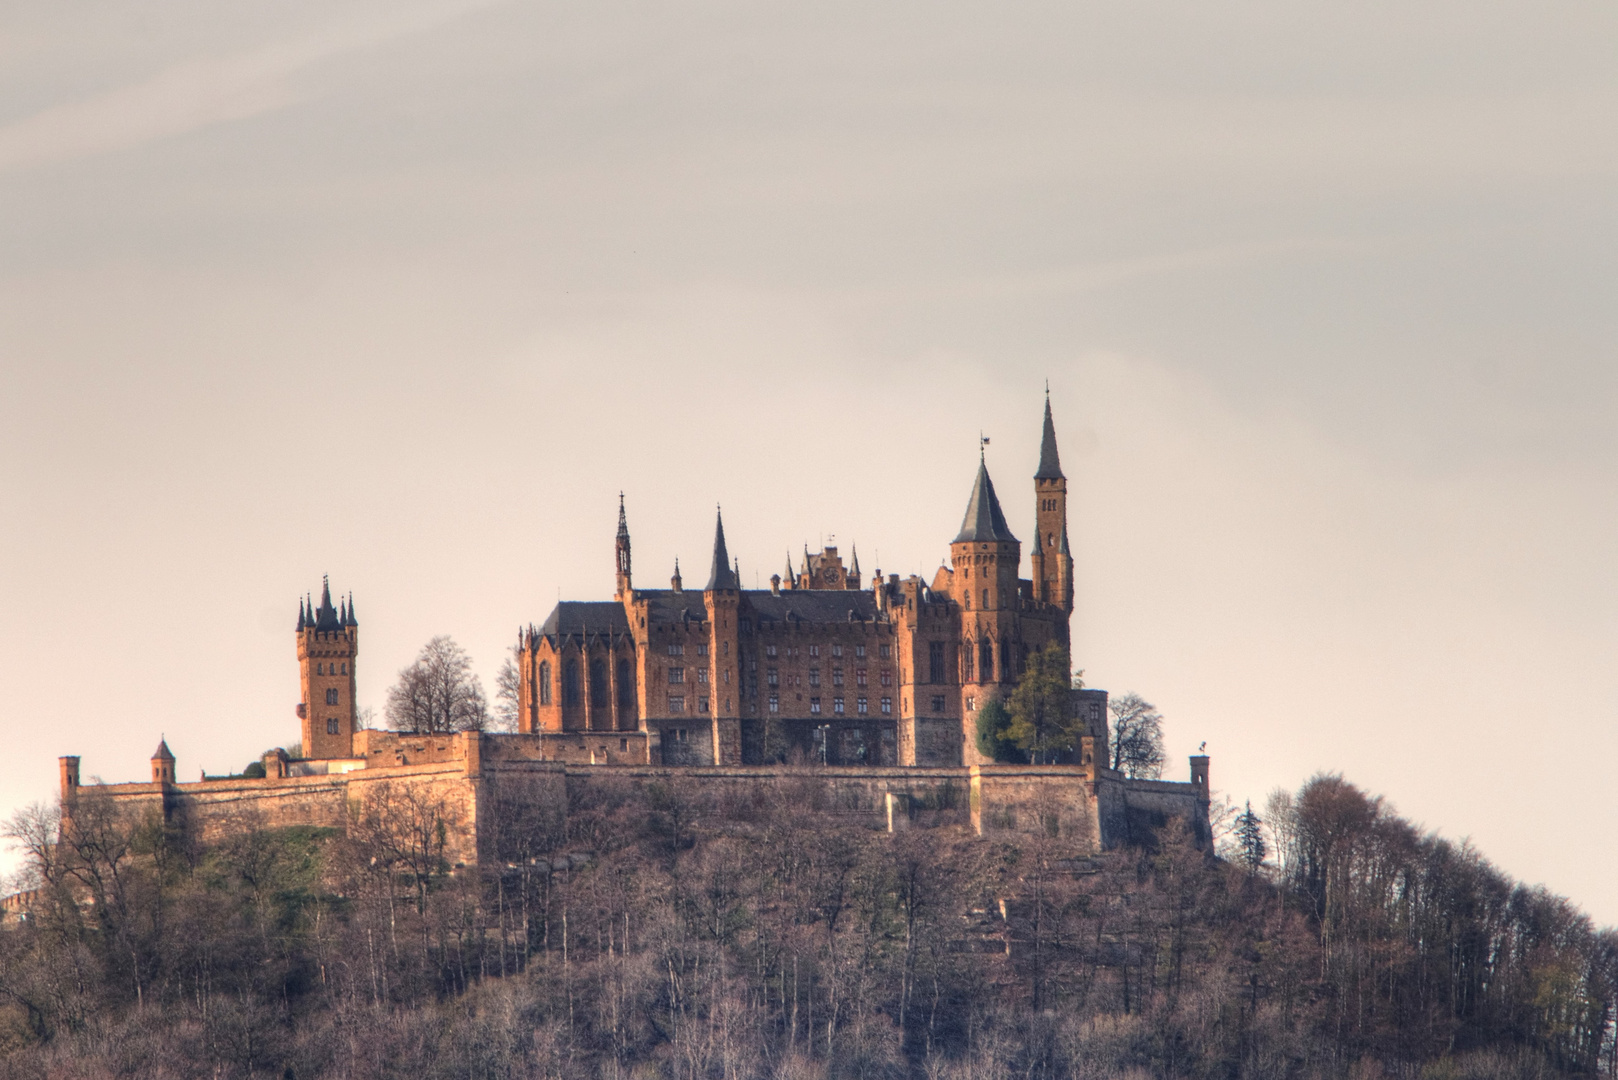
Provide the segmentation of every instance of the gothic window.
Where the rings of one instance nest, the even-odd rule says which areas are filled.
[[[563,666],[563,700],[565,706],[578,705],[580,693],[578,665],[576,661],[569,660]]]
[[[972,610],[972,598],[969,590],[963,594],[963,610],[969,611]]]
[[[684,671],[683,667],[671,667],[667,669],[667,681],[671,684],[684,683]]]
[[[856,704],[858,714],[863,715],[868,714],[868,699],[865,697],[858,697]]]
[[[994,682],[994,651],[992,642],[985,640],[979,643],[979,654],[980,682]]]
[[[890,697],[881,697],[880,707],[883,714],[891,714],[892,710],[892,702]]]
[[[341,674],[346,675],[347,673],[347,666],[346,662],[341,665]]]
[[[631,668],[628,659],[619,659],[617,663],[617,692],[620,709],[634,709],[636,696]]]
[[[590,661],[590,702],[592,706],[606,706],[609,700],[608,679],[607,667],[605,662],[599,658]]]
[[[340,734],[340,723],[338,719],[334,717],[327,720],[327,734],[334,735]]]
[[[552,702],[551,671],[549,662],[540,662],[538,679],[540,704],[549,706]]]
[[[990,597],[988,588],[987,589],[982,590],[982,606],[986,611],[990,606]]]
[[[929,646],[929,683],[941,683],[946,681],[944,666],[945,655],[944,642],[940,641],[930,641]]]
[[[323,663],[317,663],[317,675],[324,675],[324,667]]]
[[[326,705],[339,705],[339,691],[334,688],[326,690]]]
[[[963,643],[961,651],[961,658],[963,677],[963,682],[969,683],[974,681],[974,654],[971,642]]]

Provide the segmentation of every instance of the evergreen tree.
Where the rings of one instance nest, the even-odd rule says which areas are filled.
[[[1251,871],[1257,871],[1263,864],[1268,853],[1262,831],[1263,821],[1254,813],[1249,800],[1242,814],[1238,815],[1235,824],[1235,834],[1237,842],[1238,857]]]

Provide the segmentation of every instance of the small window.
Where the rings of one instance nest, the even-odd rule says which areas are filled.
[[[628,751],[628,738],[620,738],[620,751]]]
[[[844,676],[843,669],[839,667],[833,669],[833,685],[838,686],[844,685]]]
[[[697,682],[701,684],[706,684],[708,681],[708,675],[709,673],[707,668],[696,668]]]
[[[816,668],[811,668],[809,672],[809,686],[816,687],[820,686],[820,669]]]
[[[706,696],[698,696],[698,712],[705,714],[709,712],[709,703],[710,699]]]
[[[884,668],[881,672],[880,680],[881,686],[892,686],[892,673],[891,669]]]
[[[843,657],[843,646],[840,644],[834,644],[832,647],[832,656],[838,658]]]
[[[324,667],[323,663],[317,663],[317,675],[324,675]]]
[[[671,667],[667,669],[667,681],[671,684],[684,683],[684,671],[683,667]]]
[[[770,713],[779,713],[779,698],[777,694],[770,694],[768,700],[768,705]]]
[[[861,687],[867,686],[867,671],[863,667],[856,670],[856,684]]]
[[[982,589],[982,607],[987,610],[990,606],[990,595],[988,589]]]
[[[882,658],[890,658],[891,654],[891,646],[888,644],[882,644],[879,648],[879,656]]]
[[[347,666],[346,662],[341,665],[341,674],[346,675],[347,673]]]
[[[811,644],[809,647],[809,655],[812,657],[818,657],[820,654],[820,648],[818,644]]]
[[[880,704],[882,714],[891,714],[892,710],[892,706],[891,697],[882,697]]]
[[[327,725],[327,734],[334,735],[340,734],[340,723],[337,717],[328,718]]]
[[[676,729],[676,741],[681,742],[685,742],[688,738],[688,729],[679,728],[681,729]]]
[[[669,695],[668,700],[668,710],[671,714],[684,713],[684,699],[683,695]]]
[[[779,686],[779,678],[778,669],[774,667],[767,668],[766,677],[767,684],[771,687],[775,687]]]
[[[709,654],[709,646],[705,643],[701,643],[696,646],[697,654],[698,656],[705,657]]]
[[[840,715],[844,713],[844,697],[834,697],[833,708],[835,714]]]
[[[339,704],[339,690],[335,688],[331,688],[326,691],[326,704],[334,706]]]
[[[672,643],[667,646],[667,654],[671,656],[679,656],[683,655],[683,645],[676,643]]]
[[[932,696],[931,703],[932,710],[936,713],[945,711],[945,698],[941,696]]]
[[[868,699],[865,697],[858,697],[856,704],[858,714],[865,715],[868,713]]]
[[[857,644],[855,647],[855,656],[859,658],[865,657],[866,653],[866,647],[862,644]]]
[[[967,696],[964,700],[964,704],[966,712],[975,712],[975,696]]]
[[[821,711],[821,701],[819,697],[811,697],[810,702],[810,712],[813,714],[819,714]]]
[[[770,658],[775,658],[777,655],[777,646],[774,644],[767,644],[765,650],[765,655]]]

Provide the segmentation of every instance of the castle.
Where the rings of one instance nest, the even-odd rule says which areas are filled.
[[[856,552],[847,566],[832,544],[770,579],[770,589],[743,589],[717,514],[708,580],[700,590],[685,590],[677,564],[668,589],[635,588],[626,510],[620,495],[613,600],[558,603],[542,623],[519,632],[517,732],[406,733],[358,728],[354,697],[359,628],[351,595],[333,604],[329,584],[299,604],[296,648],[300,668],[302,755],[270,751],[255,774],[179,783],[166,740],[153,756],[151,782],[97,786],[99,795],[153,809],[206,833],[229,829],[245,812],[281,824],[344,825],[360,807],[399,790],[432,797],[454,821],[452,849],[460,862],[485,860],[496,817],[521,803],[565,807],[581,788],[597,782],[667,782],[675,777],[733,794],[790,776],[818,778],[836,806],[886,828],[903,827],[918,806],[959,808],[977,830],[1036,830],[1071,835],[1100,850],[1177,816],[1207,838],[1208,757],[1192,757],[1189,783],[1131,779],[1107,767],[1106,691],[1072,689],[1068,706],[1082,734],[1070,749],[1041,765],[998,765],[977,751],[976,714],[987,702],[1009,693],[1032,653],[1054,643],[1067,654],[1075,582],[1067,528],[1067,492],[1048,395],[1033,493],[1035,508],[1029,578],[1021,578],[1022,543],[1010,530],[982,455],[949,560],[930,581],[875,573],[864,586]],[[59,759],[64,812],[79,798],[79,757]]]

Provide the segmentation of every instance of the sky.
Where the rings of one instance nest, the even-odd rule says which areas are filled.
[[[1074,658],[1090,685],[1144,695],[1164,712],[1173,779],[1206,741],[1215,789],[1240,803],[1334,770],[1523,879],[1572,897],[1602,923],[1618,922],[1618,863],[1591,855],[1618,826],[1607,767],[1618,759],[1618,302],[1618,7],[1596,2],[1200,0],[1007,4],[278,0],[231,3],[13,0],[0,15],[0,702],[0,815],[54,795],[57,755],[81,754],[86,777],[141,779],[160,736],[175,750],[181,780],[234,769],[297,736],[296,603],[328,574],[360,619],[359,704],[380,710],[388,686],[429,637],[446,633],[469,650],[489,688],[505,650],[560,599],[610,598],[618,492],[625,492],[639,584],[704,574],[717,503],[745,582],[763,584],[806,544],[857,545],[863,570],[932,576],[960,524],[982,435],[1011,528],[1028,535],[1046,381],[1068,478],[1077,585]]]

